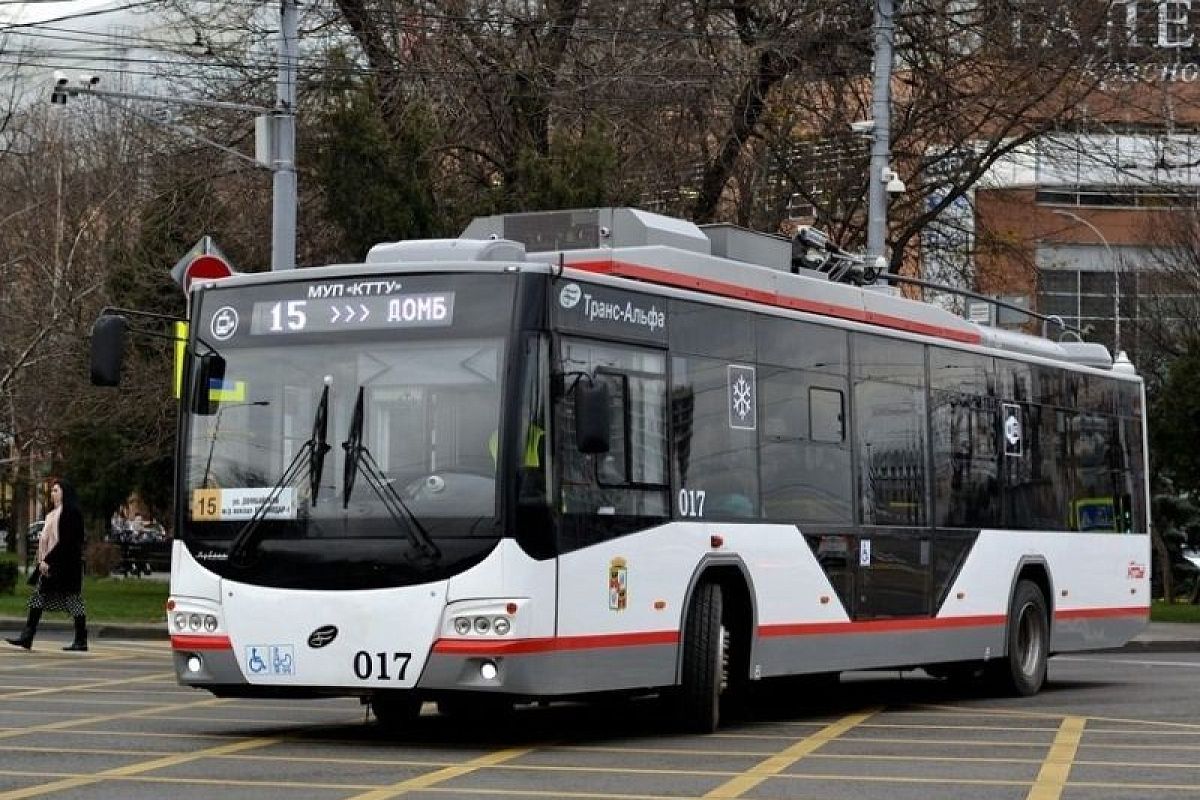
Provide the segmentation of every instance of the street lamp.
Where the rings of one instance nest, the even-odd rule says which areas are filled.
[[[1116,359],[1120,353],[1120,284],[1118,264],[1109,243],[1105,237],[1094,224],[1073,212],[1062,209],[1054,209],[1051,213],[1068,218],[1086,227],[1096,235],[1105,249],[1112,268],[1114,283],[1114,343],[1113,358]]]

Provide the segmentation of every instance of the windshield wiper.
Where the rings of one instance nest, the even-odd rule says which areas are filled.
[[[343,479],[343,509],[348,508],[356,477],[361,465],[364,477],[383,503],[384,507],[397,525],[404,529],[413,545],[430,560],[438,560],[441,554],[424,527],[405,503],[374,459],[369,450],[362,442],[364,391],[360,385],[352,417],[348,438],[341,444],[346,454]]]
[[[317,503],[319,485],[323,470],[325,456],[331,448],[327,441],[328,417],[328,400],[331,379],[327,376],[314,421],[312,434],[309,441],[312,447],[312,457],[310,461],[309,472],[311,502],[314,507]]]
[[[314,418],[312,437],[303,443],[276,483],[272,486],[265,500],[259,505],[254,514],[239,531],[231,542],[228,553],[231,561],[243,562],[257,541],[257,534],[261,523],[284,490],[291,484],[300,473],[304,465],[308,462],[312,496],[312,504],[316,504],[316,484],[320,478],[325,454],[330,448],[326,441],[327,429],[329,385],[325,384]]]

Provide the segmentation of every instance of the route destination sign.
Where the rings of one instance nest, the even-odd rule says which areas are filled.
[[[278,335],[356,330],[381,330],[397,328],[449,326],[453,323],[455,291],[383,295],[382,296],[313,298],[296,300],[278,300],[255,302],[252,309],[250,335]]]

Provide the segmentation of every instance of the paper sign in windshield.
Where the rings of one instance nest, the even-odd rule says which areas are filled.
[[[227,489],[195,489],[192,493],[192,520],[197,521],[247,521],[255,515],[271,494],[271,488],[231,488]],[[279,491],[274,501],[261,517],[266,520],[279,519],[295,519],[297,515],[295,488],[284,488]]]

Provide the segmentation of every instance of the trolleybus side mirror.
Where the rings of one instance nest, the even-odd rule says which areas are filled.
[[[198,415],[211,415],[217,411],[218,401],[212,397],[212,385],[215,381],[219,386],[223,381],[225,374],[226,360],[216,352],[211,351],[199,356],[196,360],[192,398],[192,412]]]
[[[126,334],[128,330],[128,322],[123,316],[112,314],[103,314],[95,321],[91,332],[90,365],[91,383],[96,386],[114,387],[119,385],[124,354]]]
[[[604,383],[590,378],[584,378],[576,383],[574,389],[576,445],[581,452],[591,454],[602,454],[608,452],[611,426],[609,390]]]

